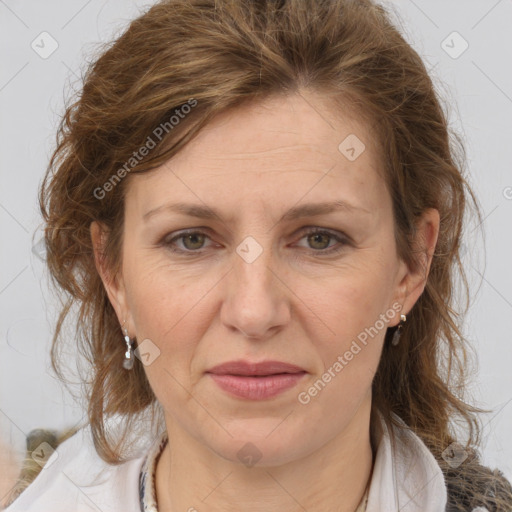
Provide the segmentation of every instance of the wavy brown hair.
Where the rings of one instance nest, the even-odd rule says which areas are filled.
[[[305,89],[324,95],[338,108],[349,105],[375,132],[380,146],[385,180],[393,202],[396,243],[399,255],[410,266],[420,265],[420,256],[413,248],[416,221],[427,208],[436,208],[440,214],[440,234],[424,291],[410,312],[399,346],[389,344],[394,329],[388,330],[379,367],[373,382],[373,408],[380,410],[389,426],[394,424],[394,412],[424,441],[442,468],[448,485],[450,510],[467,510],[481,504],[491,510],[510,510],[512,489],[501,473],[480,466],[477,448],[482,432],[477,414],[484,411],[469,404],[465,396],[469,348],[462,334],[462,319],[469,306],[468,285],[460,256],[463,229],[469,212],[482,220],[477,200],[465,177],[464,147],[448,127],[448,115],[421,59],[396,28],[388,11],[369,0],[168,0],[157,3],[137,19],[88,67],[80,95],[67,109],[58,132],[56,147],[41,189],[40,202],[46,228],[47,262],[52,278],[65,297],[52,346],[52,359],[55,372],[64,379],[60,349],[65,318],[77,307],[76,344],[91,366],[90,379],[86,382],[88,415],[97,452],[105,461],[115,464],[124,460],[128,432],[142,413],[158,410],[158,404],[139,361],[131,372],[122,371],[123,340],[120,326],[95,266],[89,224],[100,220],[110,232],[103,257],[113,276],[119,270],[122,240],[124,194],[132,173],[148,172],[172,157],[218,114],[273,95],[299,93]],[[463,426],[468,438],[462,442],[470,456],[457,468],[451,468],[442,454],[457,438],[454,426]],[[168,126],[155,148],[139,161],[129,160],[159,126]],[[120,414],[124,429],[115,440],[106,427],[106,419]],[[455,283],[458,277],[464,286],[466,306],[456,307]],[[169,119],[178,112],[191,111],[171,127]],[[196,101],[193,110],[184,107]]]

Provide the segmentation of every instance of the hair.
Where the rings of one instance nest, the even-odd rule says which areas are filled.
[[[421,264],[421,255],[413,243],[418,220],[428,207],[440,211],[440,231],[425,289],[410,312],[398,346],[390,345],[393,329],[388,329],[380,363],[372,384],[372,412],[379,409],[388,425],[396,424],[394,412],[423,440],[438,462],[448,484],[450,510],[463,510],[480,505],[492,510],[507,510],[512,501],[512,487],[499,471],[492,472],[479,463],[478,447],[482,431],[476,414],[486,412],[465,401],[469,347],[461,331],[462,319],[469,306],[469,289],[461,259],[461,238],[469,212],[481,219],[478,202],[465,177],[465,152],[460,138],[449,129],[448,117],[422,60],[396,28],[385,8],[368,0],[263,0],[243,2],[232,0],[166,0],[152,6],[126,29],[86,70],[82,91],[66,111],[57,133],[57,145],[41,187],[40,204],[46,227],[47,264],[53,281],[65,297],[52,344],[52,365],[58,376],[64,379],[59,356],[65,318],[77,306],[76,344],[93,372],[87,384],[88,418],[98,456],[112,464],[122,463],[129,428],[143,412],[159,407],[140,362],[129,372],[122,371],[122,331],[95,265],[90,232],[91,221],[100,221],[109,232],[102,257],[112,277],[119,271],[123,236],[124,196],[131,174],[149,172],[173,156],[218,114],[272,96],[314,91],[338,107],[348,106],[370,124],[382,153],[382,170],[392,199],[397,253],[411,268]],[[442,454],[456,440],[455,425],[465,428],[467,460],[453,469]],[[124,428],[115,443],[109,436],[106,419],[120,414]],[[465,307],[456,303],[456,277],[460,278],[466,298]],[[151,139],[154,146],[143,159],[133,155]]]

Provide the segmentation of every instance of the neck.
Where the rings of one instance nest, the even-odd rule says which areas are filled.
[[[320,511],[325,512],[354,512],[361,501],[371,476],[373,457],[370,435],[371,398],[368,403],[363,403],[345,429],[319,449],[306,457],[280,466],[247,467],[219,457],[172,422],[167,421],[169,440],[158,462],[155,479],[156,493],[159,512],[233,512],[241,510],[252,512],[264,510],[286,512]]]

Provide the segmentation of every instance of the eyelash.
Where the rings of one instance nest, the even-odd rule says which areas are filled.
[[[341,252],[350,242],[346,236],[340,236],[324,229],[316,228],[308,228],[301,237],[301,239],[313,234],[325,234],[342,244],[340,246],[328,249],[310,250],[310,254],[315,255],[333,255]],[[164,246],[174,253],[182,254],[199,255],[206,251],[204,250],[189,250],[177,249],[171,246],[174,242],[190,235],[203,235],[209,238],[207,233],[203,231],[191,229],[180,232],[180,233],[168,240],[165,236],[160,245]]]

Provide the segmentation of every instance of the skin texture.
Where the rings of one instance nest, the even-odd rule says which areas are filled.
[[[121,273],[111,277],[100,258],[103,237],[100,224],[92,223],[91,233],[97,256],[97,267],[120,321],[139,342],[148,338],[161,352],[145,369],[149,382],[164,410],[170,441],[157,466],[156,487],[160,510],[252,511],[269,510],[354,511],[361,498],[373,467],[370,439],[371,382],[378,366],[386,329],[399,323],[401,313],[408,313],[423,291],[439,229],[438,210],[427,210],[419,225],[417,242],[425,251],[423,268],[410,269],[396,254],[391,198],[383,180],[378,148],[366,126],[343,112],[337,112],[321,95],[306,91],[290,96],[273,97],[219,116],[176,156],[152,173],[130,176],[125,203],[126,212]],[[298,385],[271,399],[255,401],[229,396],[205,372],[217,364],[240,359],[253,361],[276,360],[296,364],[308,372]],[[389,311],[395,314],[307,405],[299,402],[298,394],[307,391],[349,348],[358,335]],[[342,200],[359,208],[280,222],[281,215],[296,205]],[[219,209],[219,219],[198,219],[163,208],[144,219],[146,212],[177,201]],[[349,134],[355,134],[367,148],[352,162],[337,147]],[[248,235],[254,238],[263,252],[250,264],[235,251]],[[236,454],[249,442],[257,448],[245,448],[261,459],[250,468]],[[170,241],[180,229],[199,228],[207,236]],[[347,240],[340,243],[334,237],[307,235],[305,226],[328,230]],[[173,246],[190,254],[172,253]],[[332,247],[341,249],[338,253],[325,254]]]

